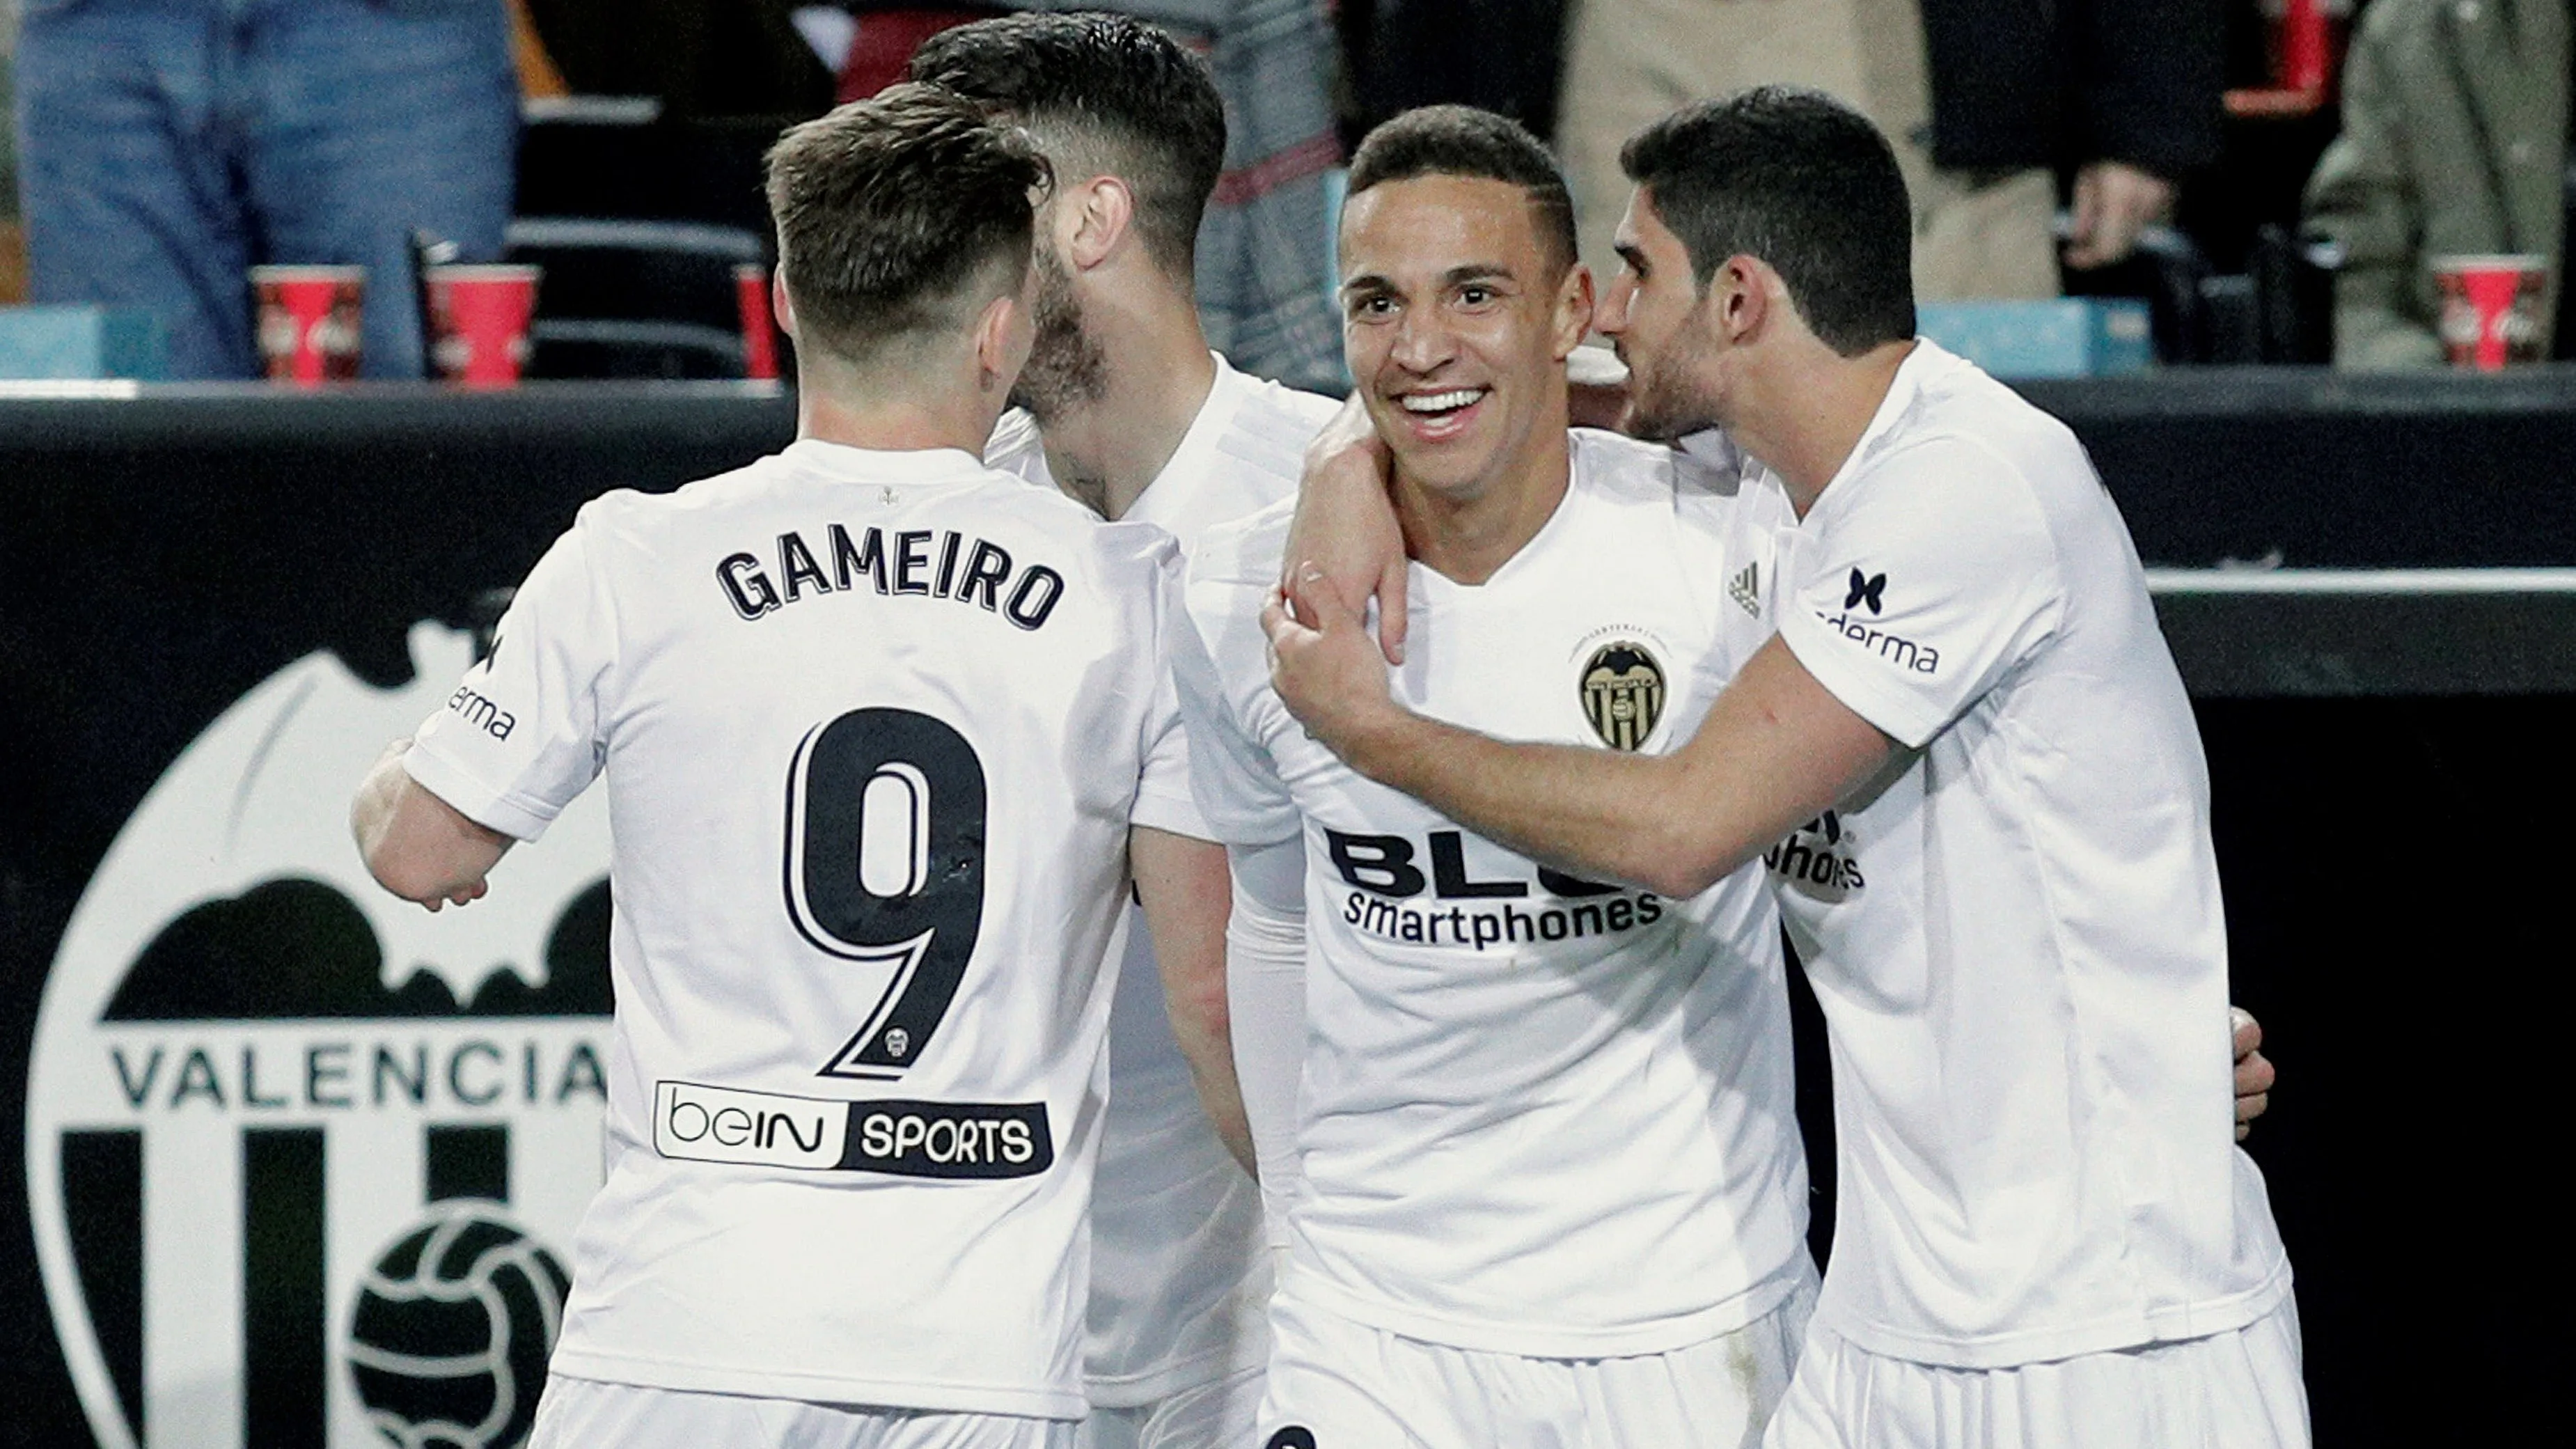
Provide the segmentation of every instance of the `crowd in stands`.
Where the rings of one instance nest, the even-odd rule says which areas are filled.
[[[1584,260],[1607,272],[1623,139],[1685,101],[1767,82],[1814,86],[1850,100],[1895,140],[1915,204],[1917,295],[1927,301],[2137,291],[2142,238],[2229,271],[2258,221],[2298,237],[2329,268],[2334,361],[2359,369],[2441,365],[2434,256],[2513,253],[2547,259],[2543,355],[2558,355],[2558,269],[2571,199],[2568,0],[1747,0],[1126,0],[1210,58],[1229,107],[1227,169],[1201,239],[1201,297],[1213,342],[1248,369],[1309,387],[1338,381],[1338,333],[1326,277],[1333,170],[1366,126],[1411,105],[1459,100],[1506,112],[1552,140],[1576,196]],[[839,0],[435,0],[0,0],[0,90],[14,121],[0,136],[0,299],[149,306],[165,323],[174,377],[249,377],[258,371],[243,269],[261,261],[356,263],[400,279],[415,231],[435,232],[470,262],[500,255],[525,100],[570,94],[653,97],[664,119],[792,121],[877,88],[937,29],[996,12],[985,0]],[[366,311],[368,376],[419,375],[418,308],[385,304]],[[2323,81],[2279,90],[2285,30],[2307,24]],[[1066,0],[1009,0],[1003,8],[1099,8]]]

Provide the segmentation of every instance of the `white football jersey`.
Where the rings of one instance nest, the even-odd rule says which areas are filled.
[[[1829,691],[1906,747],[1859,797],[1804,827],[1770,854],[1786,917],[1831,1025],[1841,1183],[1834,1253],[1816,1321],[1873,1353],[1936,1364],[1995,1368],[2243,1327],[2280,1303],[2290,1279],[2258,1169],[2234,1144],[2225,937],[2201,742],[2124,523],[2071,432],[1969,364],[1925,342],[1904,362],[1870,428],[1801,524],[1779,606],[1783,641]]]
[[[421,731],[408,765],[420,783],[485,825],[530,840],[605,767],[612,823],[614,1031],[605,1183],[583,1218],[554,1370],[576,1377],[681,1390],[1058,1418],[1085,1412],[1078,1351],[1110,982],[1101,969],[1126,896],[1128,826],[1180,824],[1154,805],[1188,789],[1159,633],[1176,551],[1160,529],[1108,523],[953,451],[873,452],[808,439],[746,468],[657,497],[617,491],[594,501],[534,569],[500,626],[492,652]]]
[[[1805,1174],[1795,1118],[1783,968],[1771,891],[1754,865],[1688,902],[1561,875],[1467,832],[1419,802],[1360,777],[1305,734],[1272,691],[1258,612],[1278,574],[1290,511],[1284,506],[1210,534],[1190,563],[1189,630],[1176,632],[1176,659],[1202,809],[1224,839],[1248,846],[1302,838],[1306,854],[1308,1045],[1296,1128],[1306,1177],[1292,1205],[1280,1296],[1412,1338],[1477,1350],[1551,1358],[1663,1353],[1740,1328],[1781,1302],[1804,1272]],[[1576,431],[1570,491],[1536,537],[1480,587],[1412,568],[1409,661],[1391,677],[1396,698],[1421,713],[1508,738],[1660,752],[1690,735],[1721,684],[1771,629],[1753,580],[1765,572],[1777,497],[1630,439]]]
[[[1261,1326],[1271,1281],[1266,1254],[1260,1253],[1261,1205],[1257,1187],[1225,1150],[1205,1114],[1169,1023],[1160,975],[1140,909],[1131,906],[1122,925],[1110,1031],[1111,1091],[1094,1192],[1092,1281],[1085,1365],[1095,1405],[1138,1406],[1263,1361],[1266,1341]],[[1189,550],[1208,527],[1295,496],[1304,448],[1340,406],[1327,398],[1250,377],[1217,358],[1212,390],[1174,454],[1123,518],[1162,527]],[[1017,411],[1004,417],[986,451],[987,464],[1053,490],[1035,420]],[[1200,823],[1179,833],[1212,839]]]

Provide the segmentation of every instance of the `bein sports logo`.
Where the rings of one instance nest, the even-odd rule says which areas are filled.
[[[468,636],[426,623],[412,631],[413,683],[374,690],[324,654],[293,663],[234,704],[172,764],[122,829],[69,921],[44,987],[30,1069],[25,1143],[37,1253],[55,1329],[94,1437],[102,1445],[234,1449],[275,1442],[508,1449],[524,1439],[564,1295],[561,1253],[599,1179],[609,1008],[606,808],[594,791],[567,808],[540,844],[515,850],[492,897],[435,916],[385,894],[368,879],[346,832],[347,800],[379,750],[442,707],[473,654]]]

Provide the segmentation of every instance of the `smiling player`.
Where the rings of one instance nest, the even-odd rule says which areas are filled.
[[[1194,561],[1179,668],[1202,807],[1236,854],[1238,905],[1268,935],[1306,936],[1308,1040],[1296,1126],[1306,1177],[1293,1193],[1261,1428],[1269,1445],[1735,1444],[1757,1430],[1786,1381],[1812,1292],[1777,918],[1757,867],[1683,900],[1549,871],[1348,770],[1300,731],[1269,687],[1259,613],[1279,565],[1289,514],[1277,508],[1209,534]],[[1396,455],[1395,499],[1413,561],[1416,652],[1396,688],[1416,708],[1516,736],[1657,753],[1690,734],[1730,659],[1768,632],[1707,561],[1757,557],[1778,518],[1735,497],[1731,478],[1642,443],[1567,427],[1564,360],[1590,324],[1590,278],[1574,261],[1570,203],[1551,160],[1528,133],[1492,114],[1445,106],[1407,114],[1373,132],[1357,153],[1340,237],[1346,349],[1368,416]]]

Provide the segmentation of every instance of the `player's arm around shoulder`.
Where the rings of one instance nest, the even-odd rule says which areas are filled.
[[[1359,772],[1428,803],[1476,832],[1576,874],[1636,883],[1676,900],[1695,895],[1878,772],[1896,743],[1826,689],[1775,637],[1756,651],[1690,740],[1669,756],[1642,756],[1574,746],[1509,743],[1412,714],[1390,699],[1383,662],[1355,612],[1327,590],[1291,587],[1289,607],[1273,605],[1263,616],[1275,657],[1274,685],[1308,731]]]

